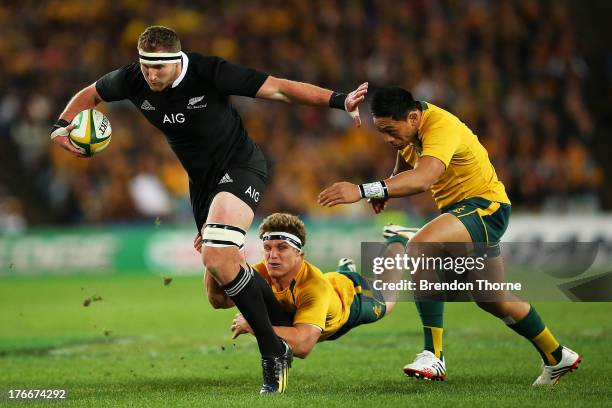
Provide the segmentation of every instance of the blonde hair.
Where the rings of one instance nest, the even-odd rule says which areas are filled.
[[[265,218],[259,226],[259,236],[261,239],[266,232],[286,232],[297,236],[302,242],[303,247],[306,243],[306,235],[305,226],[302,220],[300,220],[297,216],[286,213],[273,213]]]
[[[175,31],[169,28],[162,26],[150,26],[139,36],[138,43],[138,49],[149,52],[153,52],[161,50],[172,52],[177,52],[181,51],[181,43]]]

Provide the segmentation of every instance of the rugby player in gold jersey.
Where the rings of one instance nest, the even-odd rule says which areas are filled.
[[[374,92],[371,107],[375,127],[387,143],[395,148],[411,168],[384,180],[358,185],[347,182],[337,182],[320,193],[318,202],[325,206],[354,203],[364,198],[370,199],[376,213],[383,211],[389,198],[404,197],[430,190],[441,214],[423,227],[410,240],[407,251],[410,252],[411,244],[432,243],[450,243],[485,244],[489,257],[488,262],[494,269],[504,271],[499,251],[499,242],[508,225],[511,209],[510,200],[489,159],[487,152],[470,129],[456,116],[428,102],[415,100],[409,91],[398,87],[383,87]],[[502,320],[512,329],[532,342],[542,357],[544,369],[533,385],[556,384],[561,376],[577,367],[580,361],[578,354],[559,343],[546,326],[533,306],[506,292],[504,296],[478,301],[478,306]],[[405,374],[412,377],[442,380],[447,376],[442,348],[443,316],[444,303],[442,299],[431,297],[415,303],[423,324],[425,348],[413,362],[404,367]],[[437,246],[431,245],[429,250],[434,251]]]

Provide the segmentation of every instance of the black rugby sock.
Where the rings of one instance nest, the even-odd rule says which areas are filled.
[[[283,308],[279,301],[275,297],[271,287],[265,279],[256,271],[251,268],[253,272],[253,278],[260,287],[271,323],[274,326],[285,326],[289,327],[293,325],[293,315]]]
[[[241,265],[239,272],[235,279],[228,284],[223,286],[224,291],[233,301],[253,330],[258,343],[259,349],[262,357],[273,357],[281,355],[284,351],[284,347],[279,338],[275,333],[272,327],[267,311],[262,292],[260,286],[253,277],[253,272],[249,269],[247,272]]]

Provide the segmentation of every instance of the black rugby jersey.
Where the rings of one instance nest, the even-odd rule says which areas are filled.
[[[170,146],[186,170],[191,182],[199,184],[216,185],[218,180],[210,179],[216,177],[228,167],[229,163],[241,162],[249,158],[254,148],[254,142],[250,139],[239,115],[228,99],[230,95],[254,97],[268,75],[262,72],[228,62],[221,58],[213,56],[205,56],[195,53],[182,53],[182,72],[173,85],[160,92],[151,91],[142,74],[139,63],[134,63],[124,66],[101,77],[96,83],[96,89],[101,98],[107,102],[128,99],[139,109],[149,122],[164,133]]]

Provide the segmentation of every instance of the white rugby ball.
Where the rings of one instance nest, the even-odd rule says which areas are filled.
[[[112,132],[110,122],[104,114],[94,109],[87,109],[76,115],[71,124],[75,126],[69,134],[69,139],[74,146],[82,148],[87,156],[92,156],[104,150],[110,144]]]

